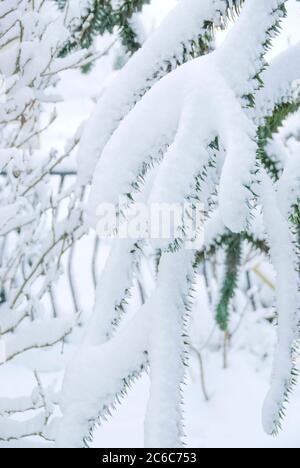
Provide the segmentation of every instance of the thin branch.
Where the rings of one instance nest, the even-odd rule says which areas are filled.
[[[201,352],[193,345],[191,343],[190,346],[191,350],[195,353],[198,359],[199,363],[200,374],[201,386],[204,398],[207,403],[210,399],[207,390],[206,385],[205,372],[203,360]]]

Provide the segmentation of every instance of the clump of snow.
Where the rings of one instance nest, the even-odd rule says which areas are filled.
[[[79,149],[78,158],[79,181],[84,185],[89,181],[93,174],[96,165],[105,146],[120,122],[141,97],[156,81],[167,73],[169,64],[176,67],[177,62],[181,63],[183,51],[189,48],[189,42],[196,41],[200,34],[205,33],[205,26],[208,21],[217,25],[221,24],[221,17],[226,8],[226,3],[219,0],[201,0],[185,0],[178,3],[152,35],[119,73],[100,99],[91,118],[86,127]]]
[[[288,224],[277,207],[276,193],[268,175],[263,172],[260,189],[260,196],[264,214],[265,224],[267,228],[272,260],[277,275],[276,282],[277,309],[278,315],[278,346],[274,363],[274,369],[272,386],[265,402],[263,416],[264,430],[269,434],[276,432],[280,426],[280,418],[284,412],[289,393],[293,385],[295,368],[293,352],[295,341],[298,337],[298,331],[300,304],[299,287],[299,276],[297,270],[297,258]]]

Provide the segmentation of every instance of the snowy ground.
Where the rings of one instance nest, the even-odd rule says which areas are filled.
[[[291,399],[283,432],[276,438],[268,437],[263,433],[261,421],[261,411],[264,398],[268,389],[268,384],[271,373],[271,360],[269,355],[264,361],[250,349],[239,350],[235,347],[229,355],[229,369],[222,370],[222,350],[205,354],[205,378],[210,400],[204,401],[201,387],[198,360],[194,360],[189,373],[186,394],[186,421],[187,443],[188,447],[223,448],[300,448],[299,428],[300,424],[300,385]],[[66,100],[58,109],[59,119],[49,132],[43,144],[48,147],[50,141],[60,148],[68,136],[72,136],[78,125],[89,116],[94,104],[94,100],[100,93],[102,88],[109,79],[110,59],[105,58],[93,70],[89,76],[83,76],[78,72],[69,72],[65,74],[59,90]],[[143,423],[149,388],[148,378],[144,377],[134,388],[118,409],[113,418],[95,432],[93,446],[109,448],[118,447],[143,447]],[[61,346],[53,350],[36,353],[32,352],[8,365],[0,368],[0,397],[9,395],[13,397],[22,394],[34,384],[32,370],[37,368],[44,373],[44,381],[51,381],[54,377],[61,378],[60,369],[64,367],[72,352],[72,348],[67,346],[66,354],[61,356]],[[300,5],[295,0],[291,0],[289,6],[293,19],[285,27],[284,35],[277,44],[277,51],[282,50],[288,42],[295,42],[300,39],[299,27]],[[81,302],[84,313],[89,313],[93,300],[93,295],[90,276],[82,274],[80,280]],[[162,17],[175,0],[156,0],[153,7],[157,18]],[[77,263],[80,267],[81,273],[86,268],[85,263],[88,249],[91,256],[90,247],[87,242],[83,242],[78,253]],[[270,348],[269,341],[274,339],[273,329],[256,337],[252,329],[253,340],[266,340],[266,348]],[[63,285],[58,293],[65,307]],[[74,168],[75,161],[71,161],[68,165]]]
[[[207,372],[207,381],[211,399],[208,403],[203,400],[199,377],[194,369],[195,377],[189,383],[186,394],[186,418],[187,446],[195,448],[300,448],[299,430],[300,420],[300,388],[296,393],[290,404],[283,432],[276,438],[265,435],[262,429],[261,418],[261,408],[268,386],[267,379],[257,372],[249,359],[249,354],[232,357],[229,370],[220,370],[220,361],[218,372]],[[94,447],[111,448],[143,447],[143,422],[149,385],[145,377],[131,392],[124,404],[106,425],[98,429],[95,435]]]

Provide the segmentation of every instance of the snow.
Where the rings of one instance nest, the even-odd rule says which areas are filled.
[[[191,42],[197,39],[198,35],[205,31],[205,22],[210,21],[219,25],[221,17],[219,13],[225,11],[225,3],[218,0],[201,0],[186,0],[179,2],[144,44],[143,48],[138,51],[114,79],[111,85],[99,100],[96,106],[92,116],[87,125],[80,146],[78,156],[78,163],[79,181],[84,185],[90,180],[104,147],[120,122],[133,106],[154,82],[166,74],[170,62],[173,68],[181,59],[184,46],[189,47]]]
[[[89,9],[91,5],[91,0],[71,0],[69,3],[67,11],[66,18],[67,23],[72,25],[75,29],[80,23],[81,18],[83,18],[87,16]]]
[[[90,221],[93,226],[96,207],[102,202],[117,204],[119,195],[129,193],[133,182],[138,179],[143,163],[158,160],[163,149],[175,138],[161,164],[162,172],[156,176],[151,201],[181,200],[191,192],[182,192],[192,185],[194,177],[204,169],[208,156],[200,163],[192,152],[202,141],[206,146],[218,134],[227,152],[220,180],[220,211],[224,224],[232,230],[238,232],[246,225],[248,196],[245,187],[250,184],[249,174],[254,170],[256,147],[253,141],[255,137],[255,128],[235,99],[235,95],[241,97],[248,92],[254,92],[255,86],[252,79],[263,65],[258,59],[262,51],[255,43],[263,41],[266,29],[273,25],[278,17],[274,12],[279,3],[272,1],[263,12],[258,2],[248,3],[253,15],[242,15],[235,30],[225,41],[221,49],[206,59],[200,59],[182,66],[164,78],[151,89],[120,124],[106,144],[95,174],[89,206]],[[157,329],[152,325],[156,332],[150,335],[155,343],[152,349],[150,337],[149,358],[152,377],[149,408],[146,418],[146,446],[179,446],[181,431],[176,406],[172,407],[172,399],[167,400],[166,396],[175,391],[174,400],[180,401],[180,384],[182,377],[176,366],[172,372],[172,362],[162,370],[159,362],[164,354],[164,346],[160,352],[159,343],[165,343],[167,339],[156,341],[157,336],[165,331],[160,312]],[[92,412],[92,401],[88,410],[81,408],[77,411],[79,398],[78,394],[72,394],[78,369],[74,362],[70,367],[64,389],[65,400],[70,402],[65,406],[61,432],[63,441],[68,428],[71,424],[79,431],[68,442],[80,447],[80,435],[87,433]],[[245,61],[238,61],[242,67],[236,71],[243,79],[243,87],[228,74],[224,65],[224,56],[232,51],[238,33],[245,25],[250,29],[256,18],[265,15],[261,25],[260,37],[253,36],[252,50],[257,50],[257,57],[243,51]],[[211,114],[215,119],[207,117],[208,101],[188,92],[195,88],[195,82],[202,82],[206,95],[210,88],[206,76],[215,77],[210,98]],[[195,121],[193,104],[197,110],[202,107],[206,110],[206,126],[199,135],[190,123]],[[87,386],[92,388],[93,399],[103,399],[103,389],[109,380],[108,376],[105,383],[92,380]],[[175,176],[170,186],[161,183],[172,168],[176,168],[179,175]],[[96,352],[96,348],[91,352],[86,344],[85,350],[80,357],[87,362]],[[110,395],[117,394],[121,387],[114,382],[104,391]],[[178,171],[183,155],[183,147],[188,156],[184,159],[185,171]],[[104,352],[112,344],[118,343],[117,337],[102,346]],[[216,100],[222,104],[218,107],[212,99],[217,88],[219,92]],[[167,431],[169,439],[165,439],[166,433],[160,429],[169,425],[171,430]],[[246,154],[244,164],[239,164],[240,154]],[[235,123],[233,134],[226,122]],[[170,377],[166,380],[166,371],[170,367]],[[292,283],[292,291],[297,291],[297,284]],[[249,79],[245,87],[243,73]],[[153,297],[159,297],[160,291],[159,287]],[[148,116],[147,122],[143,123],[143,114]],[[178,384],[170,385],[174,377]],[[191,139],[196,133],[195,142],[191,144]],[[162,293],[168,284],[163,282]],[[100,355],[96,358],[103,367]],[[94,167],[87,162],[88,170]],[[122,365],[118,375],[123,375]],[[153,309],[160,310],[160,303]],[[94,154],[102,152],[98,147]],[[169,305],[171,297],[167,295],[167,301]],[[168,322],[168,330],[174,326]],[[180,354],[180,345],[175,348]],[[164,395],[164,381],[167,389]],[[98,411],[99,405],[94,410],[94,414]],[[166,353],[168,358],[174,353]],[[291,266],[294,274],[294,261]],[[147,305],[152,306],[151,298]],[[97,384],[101,392],[97,393]],[[168,115],[163,114],[167,109]]]
[[[110,254],[105,266],[102,274],[99,279],[97,289],[93,316],[92,316],[88,334],[86,339],[91,344],[101,344],[106,342],[112,337],[115,325],[120,319],[122,315],[122,304],[128,297],[133,284],[135,266],[139,256],[136,252],[134,256],[133,253],[136,249],[135,245],[135,241],[129,240],[120,241],[118,240],[112,243]]]
[[[208,247],[212,245],[214,245],[213,244],[217,238],[225,233],[226,229],[222,220],[219,210],[215,210],[210,216],[208,220],[206,222],[204,231],[205,235],[205,243]]]
[[[61,404],[63,418],[60,424],[57,441],[57,447],[79,448],[83,446],[83,441],[94,426],[95,420],[105,418],[109,412],[110,408],[116,404],[116,399],[121,398],[123,393],[126,389],[126,379],[130,376],[128,382],[138,376],[142,365],[146,365],[147,357],[146,352],[147,348],[148,330],[150,322],[150,309],[140,312],[128,325],[125,329],[114,338],[101,346],[96,346],[85,344],[76,352],[69,365],[65,376]],[[113,359],[117,355],[119,359]],[[91,372],[92,367],[95,371]]]
[[[266,375],[256,368],[252,358],[248,353],[241,352],[241,354],[230,357],[230,367],[227,371],[222,370],[220,364],[221,358],[219,354],[212,355],[205,362],[207,384],[210,391],[210,401],[206,403],[203,399],[200,384],[200,376],[196,362],[190,372],[185,393],[186,435],[185,441],[188,448],[286,448],[299,448],[299,439],[297,429],[299,422],[300,396],[299,392],[291,399],[283,431],[276,437],[267,436],[262,430],[261,417],[261,409],[268,385]],[[133,389],[122,404],[107,422],[97,429],[92,446],[94,448],[144,448],[144,422],[145,410],[149,392],[149,379],[145,377],[133,387]]]
[[[28,311],[25,309],[20,308],[17,310],[13,311],[7,306],[2,305],[0,308],[1,312],[0,321],[0,329],[2,334],[6,333],[10,330],[15,328],[17,324],[19,324],[22,320],[28,316]]]
[[[95,226],[95,216],[97,207],[101,202],[117,204],[120,196],[130,192],[131,183],[136,180],[144,162],[145,148],[148,148],[147,162],[150,163],[152,159],[158,159],[162,148],[171,141],[178,122],[181,102],[180,98],[184,94],[181,85],[185,79],[185,69],[191,65],[187,63],[187,66],[179,69],[156,84],[137,105],[120,125],[105,148],[94,175],[93,182],[95,189],[90,195],[89,210],[90,223]],[[147,122],[142,118],[147,114]],[[127,144],[124,153],[124,140]],[[115,171],[115,166],[119,168],[118,172]],[[135,138],[138,133],[140,138]],[[165,92],[168,87],[168,93]]]
[[[241,97],[254,92],[257,87],[254,77],[262,70],[264,51],[263,45],[269,35],[269,31],[282,16],[282,11],[278,8],[283,4],[282,0],[254,0],[245,2],[238,20],[236,22],[235,26],[229,33],[224,42],[218,49],[219,61],[223,74],[231,85]],[[271,30],[270,36],[275,35]]]
[[[45,423],[44,414],[39,414],[29,421],[15,421],[10,418],[7,418],[0,416],[0,439],[3,441],[7,441],[11,440],[11,434],[14,434],[15,439],[19,439],[27,436],[28,435],[37,435],[43,432],[43,428]]]
[[[59,428],[58,447],[81,447],[84,439],[95,422],[95,413],[101,419],[113,406],[124,390],[124,381],[130,383],[135,376],[139,375],[141,366],[145,366],[148,361],[148,352],[152,378],[148,417],[146,419],[146,445],[151,446],[180,446],[182,416],[176,413],[181,396],[180,387],[184,376],[182,330],[180,325],[183,321],[184,307],[183,298],[188,287],[187,283],[191,268],[193,253],[180,252],[174,255],[169,254],[163,259],[159,277],[162,285],[122,331],[109,341],[101,346],[95,346],[87,341],[73,358],[68,368],[64,383],[62,401],[63,418]],[[171,364],[169,376],[165,372],[160,347],[165,345],[165,339],[173,328],[174,332],[168,340],[171,354],[165,348],[164,357]],[[180,272],[177,282],[177,294],[174,296],[174,271]],[[170,431],[164,435],[161,429],[165,424],[170,425]],[[98,373],[90,374],[91,359]],[[174,313],[178,310],[178,322],[174,324]],[[179,354],[179,361],[174,359],[174,353]],[[170,399],[170,390],[174,393],[174,397]],[[174,306],[165,308],[171,302]],[[183,269],[183,259],[186,265]]]
[[[70,334],[74,326],[74,322],[66,319],[55,319],[51,320],[36,320],[28,326],[23,328],[17,332],[6,338],[4,340],[6,355],[6,361],[9,361],[19,354],[34,348],[41,348],[48,347],[62,341],[66,336]]]
[[[150,394],[145,421],[145,446],[149,448],[182,447],[183,427],[182,388],[185,379],[184,354],[186,350],[182,331],[186,313],[185,302],[193,278],[192,274],[193,252],[180,251],[176,253],[162,255],[158,280],[159,285],[148,302],[148,306],[152,311],[151,322],[149,334],[149,360],[151,384],[150,389]]]
[[[255,92],[257,85],[254,78],[263,66],[260,56],[264,51],[261,46],[256,45],[265,42],[266,34],[281,16],[279,9],[280,1],[269,1],[264,7],[258,0],[251,3],[247,3],[237,23],[220,48],[214,53],[181,66],[154,85],[120,124],[104,148],[94,176],[89,208],[89,223],[94,226],[97,207],[102,203],[111,203],[117,205],[120,194],[125,195],[132,192],[132,186],[138,179],[144,164],[149,164],[158,159],[164,148],[171,145],[164,157],[161,170],[154,185],[153,202],[180,202],[186,197],[192,195],[195,176],[202,173],[208,161],[208,152],[204,150],[216,136],[220,137],[227,153],[220,180],[220,211],[226,226],[235,232],[240,232],[247,223],[250,193],[247,189],[251,184],[251,176],[255,169],[256,147],[254,143],[256,129],[246,117],[236,98]],[[247,42],[248,34],[259,17],[260,18],[257,36],[252,34],[250,43]],[[177,171],[169,188],[164,182],[167,174],[176,167]],[[246,38],[246,42],[237,49],[234,45],[240,35]],[[227,67],[229,62],[242,84],[238,83]],[[101,155],[101,147],[94,151],[90,146],[85,153]],[[114,99],[119,99],[118,110],[125,95],[122,89],[122,96],[114,95]],[[195,115],[200,119],[202,125],[194,129]],[[89,143],[100,140],[89,134]],[[184,153],[184,169],[178,170],[179,165],[183,158]],[[242,153],[244,158],[243,164],[237,164]],[[146,53],[147,43],[141,50],[141,54]],[[205,114],[199,116],[199,109],[205,109]],[[118,76],[126,75],[126,67]],[[204,154],[199,158],[197,147]],[[116,90],[113,84],[108,90]],[[104,110],[100,115],[106,115],[108,111]],[[123,149],[124,140],[127,144],[127,148]],[[238,49],[237,56],[231,54]],[[128,63],[134,64],[135,57]],[[147,122],[142,118],[147,114]],[[86,161],[86,167],[90,167],[90,163]],[[255,55],[248,50],[255,51]],[[230,61],[226,58],[230,54]]]
[[[255,137],[255,128],[247,117],[241,106],[219,72],[219,55],[212,54],[189,62],[170,73],[156,84],[152,88],[123,120],[105,147],[94,176],[88,209],[89,224],[95,227],[95,217],[98,206],[102,203],[117,205],[120,196],[132,192],[132,186],[138,179],[144,164],[148,164],[160,158],[164,148],[171,145],[165,154],[154,184],[153,193],[149,199],[153,202],[183,202],[186,197],[194,193],[195,177],[203,171],[209,159],[208,144],[219,136],[227,151],[225,163],[222,171],[220,185],[220,208],[225,224],[234,231],[240,231],[245,224],[247,217],[247,201],[250,195],[244,186],[250,185],[251,171],[255,168],[256,147],[253,141]],[[168,184],[162,182],[170,171],[175,174]],[[237,164],[242,154],[244,159],[243,164]],[[126,149],[122,144],[127,141]],[[199,113],[199,109],[203,109],[203,114]],[[234,121],[234,126],[227,124]],[[142,119],[147,114],[147,120]],[[202,125],[198,125],[198,118]],[[232,180],[232,171],[235,176]]]
[[[21,202],[17,202],[16,203],[5,206],[0,208],[0,220],[1,218],[0,225],[0,232],[1,232],[5,231],[12,221],[14,221],[17,215],[19,214]]]
[[[283,173],[278,183],[278,192],[277,196],[282,215],[287,218],[293,212],[293,208],[297,203],[299,199],[300,176],[299,161],[296,155],[291,155],[286,162]]]

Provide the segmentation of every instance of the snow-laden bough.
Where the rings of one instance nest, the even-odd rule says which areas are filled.
[[[277,300],[279,319],[279,342],[274,374],[274,382],[264,408],[264,425],[267,432],[275,432],[279,425],[287,395],[294,378],[292,351],[299,315],[299,284],[291,228],[279,205],[274,184],[260,164],[257,133],[281,104],[292,97],[291,84],[300,75],[298,66],[287,67],[284,73],[278,72],[282,64],[288,64],[287,56],[283,55],[266,70],[264,55],[285,12],[283,0],[247,0],[238,20],[221,47],[211,54],[186,63],[156,82],[153,71],[159,71],[161,62],[156,60],[161,27],[128,64],[100,101],[87,129],[79,159],[81,167],[87,166],[81,173],[82,180],[88,181],[96,165],[87,212],[90,224],[95,227],[97,207],[102,203],[118,204],[120,195],[130,195],[131,200],[138,196],[136,188],[143,193],[143,180],[157,164],[148,203],[181,203],[195,197],[203,201],[203,194],[196,182],[197,178],[203,178],[215,150],[216,164],[214,189],[218,194],[217,232],[210,234],[210,243],[225,233],[249,234],[250,208],[253,200],[262,205],[272,260],[278,274]],[[99,303],[103,313],[105,327],[101,326],[101,310],[96,310],[91,325],[99,327],[99,339],[96,329],[90,330],[82,348],[72,361],[66,375],[63,393],[63,413],[58,442],[60,446],[81,446],[97,420],[105,415],[123,393],[127,383],[149,365],[151,380],[151,392],[146,421],[146,445],[150,447],[179,447],[182,443],[181,387],[184,376],[184,322],[196,253],[183,250],[162,253],[155,291],[130,324],[108,341],[111,335],[110,312],[112,318],[131,276],[132,266],[127,254],[130,246],[123,244],[121,270],[125,275],[119,287],[114,287],[115,298],[107,300],[99,285]],[[280,189],[289,204],[297,177]],[[189,2],[204,13],[200,19],[209,17],[206,2]],[[170,28],[180,8],[181,2],[164,24]],[[113,256],[108,273],[110,278],[116,269],[117,259]],[[92,376],[87,368],[87,362],[97,370]],[[168,46],[167,59],[174,54],[173,46]],[[291,180],[288,165],[283,178]],[[184,29],[184,21],[172,37]],[[99,129],[103,130],[99,139],[95,136]],[[255,107],[255,97],[258,103],[257,113]],[[297,46],[290,54],[297,53]]]

